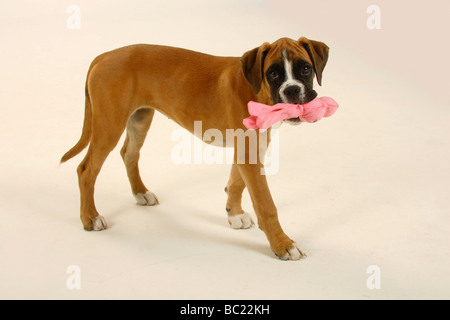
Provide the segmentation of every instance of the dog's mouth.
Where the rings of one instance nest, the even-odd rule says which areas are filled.
[[[280,95],[279,94],[277,98],[275,104],[278,103],[298,104],[304,104],[309,102],[315,99],[318,95],[316,91],[315,90],[311,90],[304,95],[293,98],[285,98]]]
[[[284,120],[284,122],[286,122],[291,125],[300,125],[302,122],[299,117],[295,118],[292,118]]]
[[[316,91],[315,90],[311,90],[302,98],[300,97],[297,99],[291,101],[287,101],[286,103],[295,104],[304,104],[309,102],[315,99],[318,95]],[[286,122],[292,125],[298,125],[302,123],[302,122],[299,117],[294,117],[296,118],[292,118],[284,120]]]

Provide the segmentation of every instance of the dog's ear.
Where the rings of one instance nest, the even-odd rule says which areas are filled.
[[[313,66],[317,79],[318,84],[321,85],[322,79],[322,73],[328,60],[329,48],[325,43],[308,39],[302,36],[298,41],[306,50],[313,64]]]
[[[260,90],[263,78],[263,71],[264,61],[267,54],[271,47],[269,43],[264,43],[264,44],[256,48],[245,53],[240,60],[243,72],[246,79],[250,84],[255,94],[257,94]]]

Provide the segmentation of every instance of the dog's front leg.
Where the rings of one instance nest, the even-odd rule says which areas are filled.
[[[228,196],[226,207],[226,210],[228,214],[228,219],[230,226],[234,229],[247,229],[253,226],[254,224],[249,214],[243,211],[241,204],[243,190],[245,189],[245,184],[240,174],[237,164],[233,164],[232,167],[229,180],[225,189]]]
[[[289,238],[283,231],[278,219],[277,210],[270,193],[265,175],[261,175],[263,164],[259,161],[255,164],[237,164],[241,176],[249,192],[258,221],[260,227],[265,233],[273,251],[281,260],[298,260],[306,256],[300,249],[298,249],[294,241]]]

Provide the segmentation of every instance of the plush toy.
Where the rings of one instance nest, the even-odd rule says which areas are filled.
[[[301,121],[313,123],[324,117],[328,117],[334,114],[338,107],[338,104],[332,98],[326,97],[322,97],[320,98],[316,98],[309,102],[304,104],[295,104],[281,103],[271,106],[251,101],[248,103],[249,117],[243,120],[244,125],[249,129],[257,129],[266,130],[274,124],[282,120],[299,117]]]

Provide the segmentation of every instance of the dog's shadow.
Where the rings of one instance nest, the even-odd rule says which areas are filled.
[[[227,221],[226,213],[222,216],[212,214],[206,211],[196,211],[195,216],[216,226],[221,226],[224,230],[228,230],[231,237],[227,234],[221,232],[219,233],[206,232],[200,237],[207,237],[208,241],[212,240],[218,243],[226,243],[237,248],[245,248],[249,250],[258,252],[273,259],[273,254],[262,230],[259,229],[257,223],[248,229],[232,229]]]
[[[176,234],[178,239],[185,237],[195,241],[206,241],[209,243],[214,242],[220,244],[226,244],[236,248],[248,250],[259,253],[267,257],[273,258],[273,254],[264,234],[255,223],[250,229],[241,229],[235,230],[230,227],[227,221],[226,211],[222,216],[197,208],[189,213],[184,212],[179,214],[189,214],[192,219],[205,222],[211,225],[215,231],[219,226],[223,231],[218,232],[203,228],[194,228],[190,225],[178,221],[173,214],[167,214],[162,205],[152,207],[140,206],[136,205],[133,210],[136,209],[146,215],[150,225],[158,225],[162,228],[170,228],[167,233]],[[133,213],[129,206],[122,206],[105,215],[109,230],[113,229],[117,230],[120,226],[119,218],[128,215],[132,218]],[[125,237],[124,233],[120,234]]]

